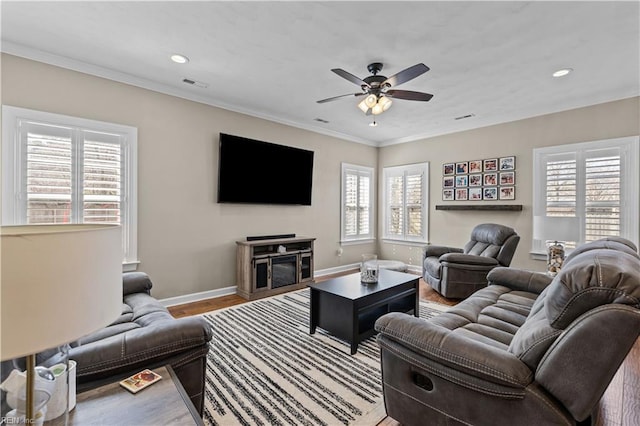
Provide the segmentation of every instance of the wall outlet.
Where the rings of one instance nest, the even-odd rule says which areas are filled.
[[[341,247],[336,250],[336,255],[339,257],[341,257],[343,253],[343,247],[342,249]]]

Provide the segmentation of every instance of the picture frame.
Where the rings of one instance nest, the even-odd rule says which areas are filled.
[[[499,169],[502,170],[515,170],[515,156],[510,156],[508,157],[500,157],[499,160]]]
[[[468,172],[468,162],[464,161],[466,162],[456,162],[455,165],[455,173],[458,174],[467,174]]]
[[[502,186],[500,187],[499,198],[501,200],[514,200],[515,198],[515,186]]]
[[[498,169],[498,161],[497,157],[492,159],[487,159],[483,160],[483,171],[486,172],[497,171]]]
[[[483,185],[486,186],[497,186],[498,184],[498,173],[484,173],[483,178]]]
[[[468,170],[470,174],[473,173],[482,173],[483,171],[483,164],[482,160],[472,160],[474,161],[469,161],[469,166]]]
[[[444,164],[443,165],[443,175],[448,176],[446,175],[451,175],[455,174],[455,167],[454,163],[446,163]]]
[[[447,176],[443,177],[443,188],[453,188],[455,185],[455,180],[454,176],[446,177]]]
[[[515,174],[514,170],[509,172],[500,172],[499,174],[500,180],[499,178],[500,185],[514,185],[515,183]]]
[[[468,199],[472,201],[481,201],[483,198],[483,189],[480,187],[471,187],[473,188],[469,188],[468,195]]]
[[[455,191],[455,200],[461,201],[465,201],[468,200],[468,189],[466,188],[456,188]]]
[[[442,197],[443,201],[466,201],[495,200],[514,200],[515,196],[516,174],[515,176],[516,160],[515,155],[483,159],[443,163],[443,184]]]
[[[469,187],[473,187],[482,186],[483,182],[483,177],[481,173],[477,174],[473,174],[469,175],[468,185]]]
[[[468,176],[466,175],[455,176],[455,187],[467,187],[468,185]]]
[[[498,188],[496,187],[483,187],[483,200],[497,200],[498,198]]]

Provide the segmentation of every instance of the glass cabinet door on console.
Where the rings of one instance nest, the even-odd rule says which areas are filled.
[[[310,281],[314,278],[312,273],[313,269],[312,258],[313,260],[312,253],[308,252],[309,253],[300,253],[300,263],[299,282],[303,282]]]
[[[253,259],[254,266],[253,267],[253,291],[268,290],[271,277],[270,268],[269,257],[258,259]]]

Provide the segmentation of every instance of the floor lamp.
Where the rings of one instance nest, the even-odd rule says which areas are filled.
[[[578,242],[580,235],[579,218],[577,217],[534,216],[534,239],[545,241],[547,258],[547,274],[554,277],[559,272],[563,265],[565,257],[565,243],[569,241],[574,242]]]
[[[1,227],[0,264],[0,283],[1,299],[0,322],[0,359],[4,361],[26,356],[26,385],[24,392],[25,423],[35,424],[37,412],[34,408],[34,399],[38,378],[36,374],[36,354],[76,340],[113,322],[121,314],[122,294],[122,260],[121,227],[117,225],[34,225]]]

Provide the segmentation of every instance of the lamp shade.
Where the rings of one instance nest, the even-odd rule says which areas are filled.
[[[534,216],[534,233],[533,238],[539,240],[551,240],[567,242],[568,241],[578,241],[580,237],[580,222],[578,217],[564,217],[542,216]]]
[[[73,341],[113,322],[121,314],[122,298],[122,236],[121,227],[117,225],[29,225],[25,226],[3,226],[0,231],[1,239],[0,257],[1,263],[0,359],[5,360],[29,355]]]

